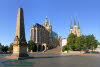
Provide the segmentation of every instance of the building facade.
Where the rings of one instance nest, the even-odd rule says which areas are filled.
[[[0,44],[0,54],[2,52],[1,48],[2,48],[1,42]]]
[[[76,34],[79,38],[81,36],[80,25],[78,20],[78,25],[76,24],[76,20],[74,18],[74,26],[72,26],[72,20],[71,22],[70,29],[70,33]]]
[[[42,49],[41,45],[42,46],[45,47],[49,45],[45,45],[43,44],[48,44],[49,43],[48,39],[49,41],[49,33],[45,27],[37,23],[31,28],[31,40],[35,42],[33,43],[36,43],[37,47],[41,48],[38,50],[41,51]]]
[[[43,23],[43,25],[41,25],[37,23],[31,28],[31,33],[30,40],[34,41],[34,43],[36,43],[38,51],[46,51],[47,49],[51,49],[56,47],[60,45],[59,41],[60,42],[59,40],[61,39],[56,35],[58,37],[52,36],[54,34],[52,30],[52,25],[51,25],[49,20],[48,19],[47,17],[46,19]]]
[[[67,38],[63,38],[62,41],[62,47],[66,45],[67,43]]]

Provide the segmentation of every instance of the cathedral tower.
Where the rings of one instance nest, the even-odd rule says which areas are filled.
[[[79,38],[81,36],[80,27],[79,21],[78,20],[78,25],[77,27],[76,20],[75,18],[74,20],[74,26],[72,28],[72,22],[71,20],[70,29],[70,33],[76,34]]]
[[[52,25],[50,24],[50,20],[48,20],[47,16],[46,19],[43,24],[43,25],[49,32],[50,33],[49,36],[52,36]]]

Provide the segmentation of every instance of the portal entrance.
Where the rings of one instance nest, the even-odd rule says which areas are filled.
[[[45,50],[45,46],[43,44],[43,52]]]
[[[38,45],[38,51],[41,51],[42,46],[40,45]]]
[[[42,50],[44,51],[48,50],[47,49],[46,43],[43,43],[42,46]]]

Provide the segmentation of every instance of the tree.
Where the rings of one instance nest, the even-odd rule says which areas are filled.
[[[90,36],[90,41],[89,45],[90,43],[90,49],[93,51],[96,47],[97,49],[98,43],[98,42],[95,38],[93,34],[91,35]]]
[[[70,50],[75,50],[76,46],[75,45],[77,37],[78,36],[72,33],[70,34],[69,35],[67,39],[67,45]]]
[[[11,43],[9,47],[9,51],[12,52],[13,50],[13,43]]]
[[[98,45],[100,45],[100,42],[97,42]]]
[[[31,51],[36,51],[37,49],[37,47],[35,43],[31,40],[29,40],[28,43],[28,47],[29,51],[33,50]]]
[[[4,50],[4,46],[3,44],[1,48],[2,52],[6,51]]]
[[[1,51],[2,44],[0,42],[0,49]]]
[[[66,44],[63,48],[63,51],[68,50],[78,51],[85,50],[85,51],[92,50],[93,51],[96,47],[97,49],[98,44],[100,44],[96,39],[94,35],[93,34],[91,35],[83,35],[79,37],[77,37],[77,36],[73,34],[69,34],[68,38],[67,39],[67,46]]]
[[[8,50],[8,46],[4,46],[4,44],[1,48],[1,50],[5,53],[7,53]]]
[[[64,48],[62,50],[63,52],[67,50],[68,52],[68,46],[66,45],[62,47]]]
[[[85,39],[85,44],[88,50],[89,49],[93,51],[93,49],[97,48],[98,42],[95,38],[93,34],[91,35],[87,35]]]
[[[83,35],[79,37],[76,39],[76,50],[79,50],[80,51],[84,49],[85,41],[85,36]]]

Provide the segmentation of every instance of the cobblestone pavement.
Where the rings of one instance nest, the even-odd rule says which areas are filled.
[[[100,67],[100,54],[66,54],[54,53],[56,54],[52,53],[31,53],[30,56],[31,57],[22,61],[27,61],[25,62],[26,64],[31,62],[32,64],[32,66],[29,66],[25,65],[27,66],[23,65],[25,66],[22,65],[21,67],[23,66],[24,67]],[[3,57],[8,56],[9,56],[9,54],[5,54],[1,55],[0,53],[0,64],[1,66],[0,67],[19,67],[18,65],[10,66],[5,65],[7,66],[5,66],[2,62],[4,62],[8,60]],[[24,62],[20,62],[22,63],[18,62],[21,64],[23,63],[24,65]]]

